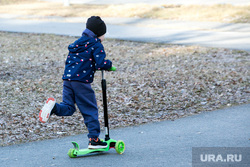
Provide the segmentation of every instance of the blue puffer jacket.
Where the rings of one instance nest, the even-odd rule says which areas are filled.
[[[83,33],[83,36],[68,46],[69,53],[65,63],[65,68],[64,73],[62,78],[63,80],[67,80],[78,81],[86,83],[92,83],[93,81],[96,70],[109,70],[112,66],[112,62],[109,60],[105,60],[106,55],[104,49],[103,45],[101,43],[100,39],[99,39],[95,37],[90,37],[85,33]]]

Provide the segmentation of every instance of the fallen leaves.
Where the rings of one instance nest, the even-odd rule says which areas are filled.
[[[213,110],[227,106],[248,103],[250,99],[249,78],[250,52],[194,46],[183,46],[134,42],[114,40],[105,40],[104,45],[108,59],[112,60],[118,71],[105,73],[108,89],[108,103],[110,128],[129,126],[164,120],[173,120],[190,115]],[[47,97],[53,96],[60,103],[62,98],[62,82],[61,77],[63,73],[68,44],[72,43],[77,38],[73,37],[39,34],[6,33],[0,32],[1,49],[0,54],[0,121],[0,145],[6,145],[71,135],[87,132],[82,116],[78,110],[72,117],[62,117],[52,116],[48,123],[43,124],[38,121],[38,114],[45,102]],[[103,124],[102,95],[100,82],[101,74],[97,72],[92,86],[95,91],[98,104],[101,128]]]

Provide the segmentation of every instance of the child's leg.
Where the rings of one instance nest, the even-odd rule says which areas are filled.
[[[100,126],[98,118],[98,110],[95,95],[95,93],[91,87],[91,86],[92,85],[79,82],[76,82],[72,81],[73,89],[74,87],[75,96],[75,100],[78,107],[80,111],[84,118],[84,122],[87,127],[89,132],[88,137],[91,138],[98,138],[100,133]]]
[[[57,102],[52,112],[54,114],[60,116],[72,116],[76,109],[75,106],[75,95],[73,90],[72,85],[70,81],[64,81],[63,86],[63,103],[62,101],[59,105]]]

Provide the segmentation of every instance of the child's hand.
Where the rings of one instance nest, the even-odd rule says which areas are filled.
[[[114,66],[113,66],[109,69],[107,70],[109,71],[116,71],[116,67]]]

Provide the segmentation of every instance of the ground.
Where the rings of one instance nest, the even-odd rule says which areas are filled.
[[[107,58],[111,60],[118,70],[114,72],[107,72],[106,77],[108,84],[108,96],[110,124],[111,128],[135,125],[154,121],[171,120],[202,112],[250,102],[249,79],[250,52],[237,50],[209,48],[197,46],[187,46],[145,43],[107,39],[103,44],[107,53]],[[54,96],[59,103],[62,97],[62,82],[61,78],[64,68],[64,62],[68,53],[67,46],[74,41],[76,37],[39,34],[14,33],[0,32],[0,90],[0,115],[3,115],[0,119],[0,146],[6,145],[76,134],[86,132],[81,114],[77,111],[72,117],[60,117],[52,116],[49,122],[45,124],[39,123],[38,114],[47,97]],[[103,125],[103,117],[101,97],[100,73],[97,72],[93,86],[97,98],[101,125]]]

